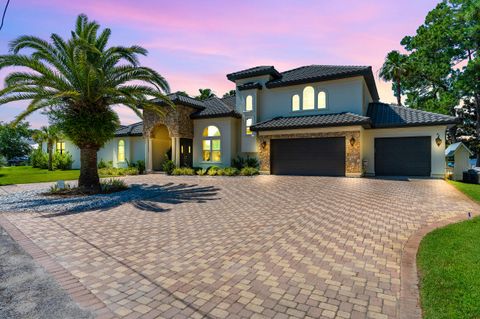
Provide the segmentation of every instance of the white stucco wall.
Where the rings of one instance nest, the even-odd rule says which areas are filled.
[[[211,166],[227,167],[231,165],[231,159],[237,155],[237,142],[238,127],[237,123],[240,120],[230,117],[222,117],[224,118],[200,119],[194,120],[193,158],[193,166],[198,167],[207,168]],[[202,150],[203,130],[210,125],[217,126],[220,131],[221,149],[221,162],[204,162],[202,159]]]
[[[367,175],[374,175],[375,173],[374,169],[375,165],[374,160],[375,156],[374,155],[374,142],[375,138],[390,137],[400,137],[427,136],[431,137],[431,177],[443,177],[445,172],[445,136],[446,126],[427,126],[425,127],[394,128],[390,129],[375,129],[363,130],[361,140],[363,161],[364,160],[368,161],[366,172]],[[438,147],[435,141],[437,134],[437,132],[442,140],[442,144]]]

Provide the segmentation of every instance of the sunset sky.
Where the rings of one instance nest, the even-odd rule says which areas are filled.
[[[385,102],[394,102],[390,84],[378,79],[378,71],[388,51],[402,48],[399,43],[403,36],[413,34],[426,15],[439,1],[427,0],[361,0],[342,0],[336,1],[314,0],[280,0],[204,1],[90,0],[11,0],[4,27],[0,32],[0,54],[8,53],[8,42],[20,35],[27,34],[46,38],[53,32],[67,37],[78,14],[85,13],[105,27],[111,28],[113,32],[111,44],[140,45],[148,49],[149,56],[141,60],[143,64],[156,69],[169,81],[172,91],[182,90],[195,96],[199,88],[210,88],[220,96],[235,86],[225,78],[227,73],[259,65],[273,65],[280,71],[311,64],[371,65],[375,73],[381,100]],[[11,103],[0,107],[0,121],[9,121],[24,108],[25,103]],[[122,124],[140,121],[133,113],[123,108],[118,108]],[[46,116],[35,114],[28,119],[34,128],[47,124]],[[3,78],[11,69],[5,69],[0,72],[0,87],[3,87]],[[2,11],[6,0],[0,0]]]

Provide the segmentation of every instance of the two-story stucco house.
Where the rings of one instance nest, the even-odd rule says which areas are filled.
[[[239,156],[257,157],[260,162],[260,169],[263,173],[276,174],[346,176],[358,177],[364,175],[398,175],[443,177],[445,169],[445,133],[448,126],[457,123],[453,117],[380,103],[371,67],[350,66],[310,65],[279,73],[273,66],[260,66],[228,74],[227,78],[235,84],[236,96],[221,99],[216,97],[203,101],[171,93],[170,98],[177,108],[173,109],[159,102],[159,107],[165,108],[165,116],[159,117],[157,113],[144,111],[144,121],[130,126],[122,126],[117,132],[116,137],[99,152],[99,159],[110,160],[117,166],[126,165],[127,161],[142,159],[146,162],[147,170],[159,170],[167,152],[177,166],[207,167],[212,166],[230,166],[232,158]],[[78,167],[78,151],[69,148],[65,145],[73,155]]]

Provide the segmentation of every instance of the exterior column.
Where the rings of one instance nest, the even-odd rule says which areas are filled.
[[[147,172],[151,172],[153,170],[152,167],[152,141],[150,137],[146,137],[145,140],[145,162],[146,170]]]
[[[181,166],[180,165],[180,138],[178,137],[172,137],[172,160],[177,167]]]

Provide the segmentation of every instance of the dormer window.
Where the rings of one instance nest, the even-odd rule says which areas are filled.
[[[325,91],[320,91],[318,94],[318,109],[325,109],[327,106],[327,96]]]
[[[300,99],[298,94],[297,94],[292,97],[292,111],[299,111],[300,109]]]
[[[308,86],[304,88],[303,93],[303,110],[312,110],[314,109],[315,101],[315,94],[314,89],[312,86]]]
[[[245,111],[248,112],[253,110],[253,99],[252,95],[248,95],[246,98]]]

